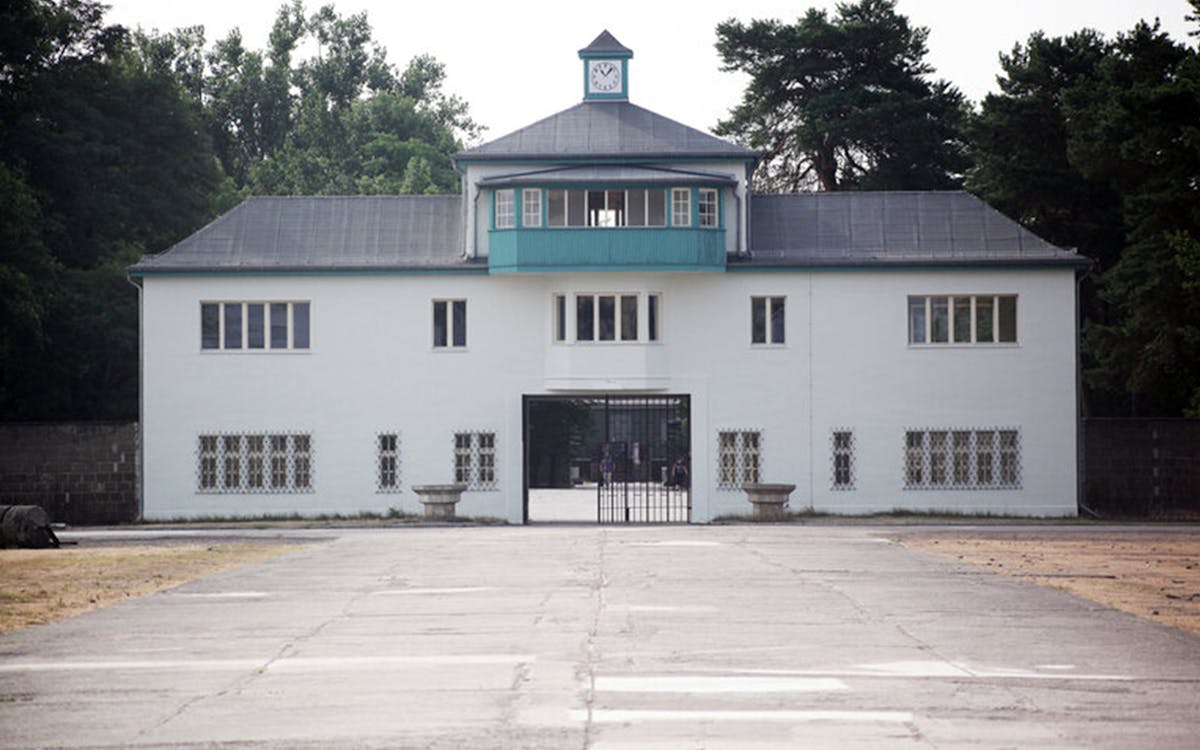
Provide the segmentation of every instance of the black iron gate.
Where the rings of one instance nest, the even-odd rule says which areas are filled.
[[[594,485],[597,523],[687,523],[690,519],[690,400],[688,396],[596,396],[526,396],[524,400],[525,443],[525,520],[529,521],[529,494],[531,489],[573,487],[582,491]]]
[[[603,440],[598,446],[597,519],[599,523],[685,523],[689,521],[691,507],[689,441],[689,398],[685,396],[606,396],[603,401]]]

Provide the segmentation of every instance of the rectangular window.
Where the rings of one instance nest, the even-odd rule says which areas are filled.
[[[224,350],[228,351],[263,350],[268,347],[268,332],[270,350],[309,349],[309,302],[202,302],[201,307],[201,348],[207,350]],[[293,333],[293,339],[289,341],[289,330]],[[293,316],[295,320],[293,325],[289,321]]]
[[[554,295],[554,335],[555,341],[562,342],[566,340],[566,295]]]
[[[785,344],[785,297],[751,297],[752,344]]]
[[[603,341],[614,341],[616,332],[616,322],[615,297],[611,295],[599,295],[597,299],[597,318],[598,340]]]
[[[507,229],[514,228],[515,222],[514,191],[510,189],[494,191],[494,228],[499,229]]]
[[[671,222],[672,226],[681,227],[691,226],[691,190],[688,188],[673,188],[671,191]]]
[[[250,435],[246,437],[247,453],[247,486],[253,490],[261,490],[265,485],[265,435]]]
[[[542,226],[542,193],[540,189],[532,188],[534,189],[527,188],[522,190],[522,227],[539,228]]]
[[[576,319],[575,324],[575,342],[641,342],[643,333],[640,329],[640,295],[635,293],[620,294],[575,294]],[[555,295],[555,341],[566,341],[566,300],[564,295]],[[659,304],[658,295],[646,295],[648,308],[647,341],[658,341],[658,318]]]
[[[576,295],[576,341],[592,341],[595,337],[594,315],[595,299],[592,295]]]
[[[744,483],[756,483],[760,481],[761,473],[761,451],[762,443],[761,432],[745,430],[718,431],[718,488],[723,489],[740,489]]]
[[[567,191],[567,214],[568,226],[577,227],[582,227],[587,224],[586,191],[575,190],[573,191]]]
[[[312,490],[311,439],[308,434],[276,434],[252,433],[248,434],[221,434],[201,435],[199,439],[198,466],[198,490],[204,493],[284,493],[307,492]]]
[[[454,474],[456,483],[465,484],[470,490],[496,490],[496,447],[495,432],[461,432],[454,435]]]
[[[699,191],[698,210],[700,227],[713,228],[718,227],[719,223],[718,208],[718,192],[716,189],[702,188]]]
[[[647,198],[646,211],[647,215],[646,226],[666,226],[666,190],[647,190]]]
[[[377,435],[377,469],[376,476],[378,492],[393,492],[399,490],[399,439],[397,433],[382,433]]]
[[[905,432],[905,489],[941,489],[962,490],[991,489],[1016,489],[1020,487],[1020,450],[1019,431],[1011,428],[985,428],[981,429],[962,429],[910,430]]]
[[[201,329],[202,349],[220,349],[220,305],[216,303],[201,303]]]
[[[908,296],[908,340],[910,344],[972,344],[1017,343],[1016,320],[1017,297],[1013,295],[955,295],[951,296]]]
[[[547,190],[547,225],[553,227],[563,227],[567,225],[566,201],[566,191],[562,190]]]
[[[288,321],[289,317],[289,305],[285,303],[271,303],[270,308],[270,345],[272,349],[288,349],[289,339],[288,335],[289,327]]]
[[[465,348],[467,339],[467,309],[466,300],[433,300],[433,348]]]
[[[638,337],[638,298],[634,295],[621,295],[620,300],[620,340],[625,341],[636,341]]]
[[[627,219],[628,226],[646,226],[647,222],[647,206],[646,195],[647,191],[643,189],[635,189],[627,191],[627,206],[628,210]]]
[[[243,341],[242,318],[242,303],[226,303],[223,305],[224,311],[224,349],[241,349]]]
[[[832,434],[832,456],[833,460],[832,473],[832,490],[854,490],[854,445],[853,432],[848,430],[835,430]]]
[[[249,303],[247,307],[247,344],[250,349],[263,349],[265,344],[265,332],[264,303]]]

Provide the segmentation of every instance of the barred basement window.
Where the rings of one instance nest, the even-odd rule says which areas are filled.
[[[312,491],[312,452],[311,437],[306,434],[228,434],[200,435],[198,443],[197,486],[201,493],[299,493]]]
[[[461,432],[454,435],[454,472],[455,482],[467,485],[470,490],[496,490],[496,463],[495,459],[496,449],[495,432]]]
[[[739,489],[745,483],[755,483],[760,481],[761,471],[761,447],[762,443],[761,432],[748,430],[732,430],[718,432],[718,465],[719,469],[718,488],[730,490]]]
[[[904,447],[905,489],[1020,489],[1020,449],[1019,430],[1012,428],[955,429],[923,429],[906,431]]]
[[[399,437],[397,433],[382,433],[377,435],[377,471],[376,476],[378,492],[395,492],[400,490],[399,473]]]
[[[831,490],[855,490],[854,459],[854,441],[853,432],[848,430],[834,430],[831,439],[833,464],[832,469],[832,481]]]

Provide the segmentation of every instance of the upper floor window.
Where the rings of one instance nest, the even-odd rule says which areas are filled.
[[[785,344],[785,298],[781,296],[772,297],[751,297],[752,329],[752,344]]]
[[[1017,295],[948,295],[944,296],[908,296],[908,340],[910,344],[972,344],[1017,343]]]
[[[515,227],[515,217],[514,192],[511,188],[502,190],[497,190],[494,195],[494,216],[495,228],[500,229],[511,228]]]
[[[542,190],[535,188],[528,188],[522,190],[522,226],[527,227],[540,227],[542,224]]]
[[[466,337],[467,313],[466,300],[433,300],[433,347],[438,348],[466,348]]]
[[[666,190],[657,189],[601,190],[569,190],[554,189],[546,191],[547,205],[547,227],[660,227],[666,225]]]
[[[642,295],[637,293],[610,294],[582,293],[574,295],[574,340],[578,342],[630,342],[658,340],[659,294]],[[555,295],[553,304],[554,326],[554,337],[556,341],[566,341],[569,329],[567,295]],[[642,314],[646,316],[646,326],[644,332],[641,326]]]
[[[310,345],[310,302],[201,302],[201,349],[234,351],[253,350],[307,350]]]
[[[691,193],[690,189],[684,188],[673,188],[671,191],[671,220],[672,226],[691,226]]]
[[[699,191],[698,212],[699,218],[699,223],[701,227],[713,228],[719,226],[718,205],[718,190],[710,188],[701,188]]]

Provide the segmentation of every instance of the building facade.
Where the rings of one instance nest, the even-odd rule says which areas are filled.
[[[567,110],[456,156],[463,190],[455,196],[253,198],[173,247],[132,267],[141,295],[145,518],[420,511],[412,485],[458,481],[469,485],[458,512],[524,522],[533,471],[531,404],[668,405],[653,433],[674,429],[672,440],[605,440],[590,456],[624,461],[616,473],[631,485],[670,484],[670,464],[686,463],[685,511],[658,520],[702,521],[747,511],[742,482],[794,482],[791,507],[852,514],[900,509],[1058,516],[1076,513],[1076,276],[1087,260],[1046,243],[965,192],[752,195],[754,153],[635,106],[627,98],[631,52],[605,32],[582,51],[584,100]]]

